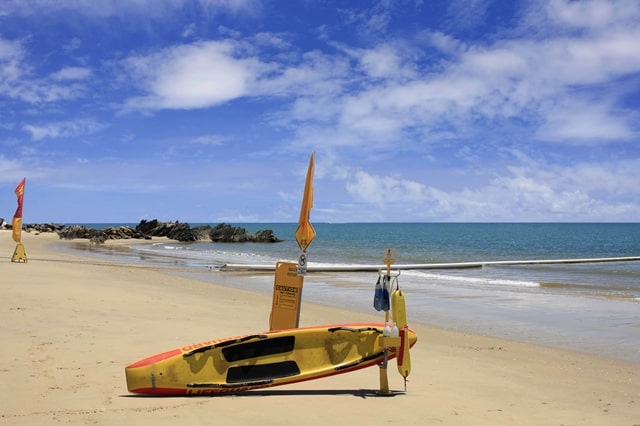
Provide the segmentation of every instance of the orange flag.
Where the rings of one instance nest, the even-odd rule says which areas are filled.
[[[313,177],[314,169],[315,153],[312,153],[310,159],[306,179],[299,220],[299,226],[295,233],[295,237],[302,251],[305,251],[315,237],[316,233],[309,220],[310,215],[310,211],[313,206]]]
[[[12,227],[12,236],[14,241],[20,244],[21,240],[22,216],[24,194],[25,182],[25,178],[23,178],[18,185],[15,190],[15,194],[17,199],[18,206],[13,218]]]

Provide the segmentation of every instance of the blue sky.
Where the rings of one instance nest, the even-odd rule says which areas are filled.
[[[297,222],[309,155],[316,151],[314,222],[435,221],[640,221],[640,2],[633,0],[608,1],[390,0],[384,1],[222,0],[0,0],[0,217],[10,220],[17,205],[13,189],[22,177],[27,177],[23,223],[133,222],[153,218],[194,222]]]

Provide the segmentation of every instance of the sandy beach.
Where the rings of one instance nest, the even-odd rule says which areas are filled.
[[[59,240],[56,234],[22,233],[28,263],[14,263],[10,260],[15,246],[10,231],[0,231],[0,337],[3,343],[0,352],[0,380],[4,387],[0,401],[0,424],[14,425],[55,424],[220,424],[245,425],[327,424],[570,425],[640,425],[640,364],[631,363],[410,323],[420,338],[411,353],[413,367],[406,392],[388,398],[374,395],[379,385],[377,367],[324,379],[232,395],[210,397],[158,398],[134,396],[127,392],[123,368],[133,361],[174,348],[208,340],[268,330],[270,295],[224,287],[170,275],[161,269],[147,266],[121,264],[52,250],[48,245]],[[374,310],[369,314],[318,306],[303,300],[300,326],[381,320]],[[392,362],[389,371],[390,389],[402,392],[404,385]]]

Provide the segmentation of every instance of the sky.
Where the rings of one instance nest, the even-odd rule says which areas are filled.
[[[315,151],[313,222],[640,222],[640,1],[634,0],[160,0],[0,0],[0,217],[10,222],[17,205],[14,190],[21,178],[26,178],[23,223],[136,223],[143,219],[200,223],[297,222],[310,154]]]

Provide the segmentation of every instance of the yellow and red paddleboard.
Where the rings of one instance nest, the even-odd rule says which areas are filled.
[[[288,384],[346,373],[379,364],[384,360],[383,324],[370,323],[329,325],[274,331],[210,341],[183,347],[149,357],[129,365],[125,369],[128,390],[133,393],[149,395],[200,395],[235,392]],[[405,344],[407,349],[416,343],[418,335],[406,326]],[[389,349],[389,359],[397,356],[397,349]]]

